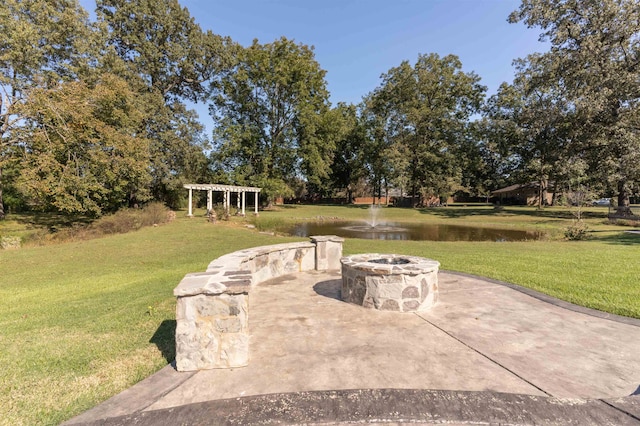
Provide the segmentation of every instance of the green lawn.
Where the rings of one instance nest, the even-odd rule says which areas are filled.
[[[309,219],[328,220],[365,218],[368,214],[366,207],[296,206],[262,213],[259,218],[233,219],[231,223],[209,224],[201,217],[186,219],[182,211],[173,223],[125,234],[84,241],[0,251],[0,361],[5,367],[0,370],[0,424],[57,424],[119,392],[164,366],[174,355],[175,301],[171,292],[185,273],[204,270],[209,262],[220,255],[247,247],[293,241],[293,238],[263,234],[244,228],[245,223],[256,222],[262,229],[286,221]],[[497,212],[489,207],[452,207],[424,210],[385,208],[382,213],[386,220],[423,221],[470,224],[475,221],[491,226],[547,230],[552,237],[544,241],[509,243],[477,242],[427,242],[346,240],[344,254],[378,251],[418,255],[439,260],[443,269],[462,271],[504,280],[539,290],[572,302],[609,312],[640,318],[640,236],[624,234],[625,229],[605,222],[606,209],[590,208],[588,222],[595,235],[589,241],[569,242],[558,240],[564,227],[571,223],[571,213],[565,209],[548,209],[542,212],[527,208],[512,208]]]

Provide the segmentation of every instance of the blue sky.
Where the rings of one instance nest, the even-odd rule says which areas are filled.
[[[182,0],[181,4],[186,7],[203,29],[209,29],[218,34],[228,36],[246,47],[256,38],[262,43],[268,43],[282,36],[315,47],[316,60],[327,73],[326,78],[333,105],[338,102],[357,103],[380,84],[380,75],[405,60],[414,64],[419,54],[437,53],[441,56],[454,53],[461,59],[464,71],[473,71],[480,76],[490,95],[494,93],[503,81],[511,82],[513,77],[512,61],[533,52],[547,50],[546,46],[538,41],[539,29],[529,29],[523,24],[508,24],[507,19],[510,12],[518,8],[520,0],[322,0],[318,1],[298,0]],[[197,104],[196,109],[205,125],[209,121],[206,106]],[[95,0],[81,0],[81,4],[89,11],[95,9]]]

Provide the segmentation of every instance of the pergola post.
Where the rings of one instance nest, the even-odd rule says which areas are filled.
[[[210,215],[211,212],[213,207],[212,204],[212,190],[208,190],[207,193],[207,210]]]
[[[245,208],[246,202],[245,195],[245,191],[242,191],[241,196],[242,200],[241,211],[242,216],[245,216]]]
[[[237,198],[236,203],[237,201],[237,206],[236,215],[239,214],[240,210],[240,192],[236,192]]]
[[[230,211],[230,206],[231,202],[230,195],[231,192],[228,189],[226,192],[225,190],[225,198],[226,202],[225,211],[227,216],[229,215]]]
[[[255,198],[254,213],[257,217],[258,213],[258,204],[259,200],[258,197],[259,193],[257,192],[255,192]]]
[[[192,208],[192,189],[189,189],[188,206],[188,217],[193,217]]]

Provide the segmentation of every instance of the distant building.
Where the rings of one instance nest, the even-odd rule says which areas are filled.
[[[539,205],[539,198],[540,186],[538,182],[531,182],[524,184],[517,184],[496,190],[491,193],[493,199],[500,204],[505,205]],[[553,201],[553,195],[552,188],[548,188],[543,194],[543,204],[551,205]]]

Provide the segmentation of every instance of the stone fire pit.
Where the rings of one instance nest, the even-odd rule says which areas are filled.
[[[434,306],[438,299],[438,283],[437,276],[440,263],[434,260],[413,256],[407,256],[391,254],[360,254],[342,258],[342,300],[347,302],[381,310],[408,312],[425,311]]]

